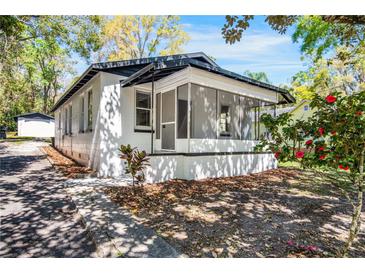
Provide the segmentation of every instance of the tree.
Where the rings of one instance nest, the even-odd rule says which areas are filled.
[[[298,161],[304,168],[323,167],[338,172],[340,176],[347,178],[349,180],[339,180],[335,177],[332,183],[344,193],[353,206],[353,213],[348,238],[341,252],[342,256],[347,256],[350,248],[359,231],[361,223],[361,213],[363,205],[363,195],[365,187],[364,178],[365,144],[365,90],[346,95],[345,92],[332,91],[326,97],[314,94],[310,106],[316,110],[313,116],[307,121],[291,119],[291,115],[286,113],[277,117],[272,117],[267,114],[262,115],[261,120],[272,136],[272,140],[262,139],[256,150],[271,150],[279,161]]]
[[[115,16],[105,22],[103,29],[103,38],[104,46],[100,55],[100,60],[120,60],[125,59],[149,57],[157,55],[168,55],[182,52],[182,46],[188,42],[189,38],[187,34],[179,23],[180,18],[177,16]]]
[[[325,95],[328,89],[339,91],[349,95],[353,93],[365,89],[365,48],[359,49],[357,55],[352,55],[347,47],[341,46],[343,47],[337,47],[333,57],[327,59],[323,58],[317,59],[312,59],[307,70],[297,73],[293,78],[292,85],[292,89],[295,97],[299,99],[311,99],[314,94],[318,94]]]
[[[281,34],[285,34],[290,26],[296,27],[292,36],[294,42],[301,42],[301,49],[304,54],[316,55],[317,58],[321,57],[324,53],[340,45],[351,47],[356,52],[357,48],[364,45],[365,33],[365,16],[361,15],[357,16],[278,16],[266,16],[265,20],[270,26],[274,30]],[[226,16],[226,22],[222,29],[222,34],[227,43],[233,44],[242,38],[244,31],[250,27],[250,23],[255,17],[246,15],[244,16]]]
[[[15,129],[13,116],[23,112],[40,111],[48,113],[55,100],[56,95],[62,87],[62,81],[65,74],[71,72],[72,58],[77,55],[89,61],[94,52],[102,45],[99,37],[101,20],[100,16],[0,16],[0,47],[2,51],[0,58],[0,124],[5,124],[11,129]]]
[[[263,82],[270,84],[271,83],[269,79],[268,78],[267,74],[264,72],[252,72],[248,70],[245,70],[243,74],[243,75],[255,80]]]

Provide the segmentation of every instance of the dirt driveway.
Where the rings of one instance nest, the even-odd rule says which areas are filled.
[[[0,257],[89,257],[94,256],[95,247],[82,224],[76,214],[75,207],[66,193],[63,187],[64,178],[54,170],[44,155],[40,152],[39,147],[46,144],[39,142],[26,141],[22,142],[16,142],[0,143],[0,211],[1,223],[0,246]]]

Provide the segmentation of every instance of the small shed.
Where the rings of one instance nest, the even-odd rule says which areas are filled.
[[[18,137],[30,137],[45,138],[54,137],[55,133],[55,121],[53,117],[42,113],[36,112],[28,113],[15,116],[15,118],[17,121]]]

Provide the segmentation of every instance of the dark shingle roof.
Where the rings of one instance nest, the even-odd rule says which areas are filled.
[[[31,113],[26,113],[14,116],[14,119],[17,120],[17,118],[21,117],[34,118],[42,118],[50,120],[54,120],[54,117],[38,112],[33,112]]]
[[[126,60],[110,62],[95,63],[90,66],[71,87],[67,89],[58,101],[56,102],[51,111],[54,112],[74,94],[100,71],[107,72],[128,77],[125,81],[122,82],[122,85],[127,86],[133,84],[145,83],[152,80],[152,75],[156,81],[157,80],[188,66],[193,66],[234,79],[278,92],[289,102],[294,102],[295,100],[287,91],[278,87],[254,80],[250,78],[225,70],[220,67],[210,58],[202,52],[195,52],[197,53],[192,53],[146,58]]]

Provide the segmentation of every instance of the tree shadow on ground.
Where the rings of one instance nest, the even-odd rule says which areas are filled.
[[[192,257],[287,257],[290,249],[287,243],[290,239],[300,244],[317,246],[329,256],[334,255],[343,245],[351,219],[352,207],[329,182],[314,172],[285,168],[255,174],[237,177],[191,181],[176,180],[159,184],[140,186],[135,195],[131,187],[111,187],[105,189],[114,202],[128,208],[143,220],[144,224],[154,229],[176,248],[182,252]],[[355,257],[365,257],[365,234],[361,229],[358,239],[349,255]]]
[[[61,174],[57,173],[50,166],[44,156],[24,155],[1,156],[0,198],[1,224],[0,257],[89,257],[96,250],[94,245],[76,214],[76,208],[66,193],[63,187],[64,178]]]

